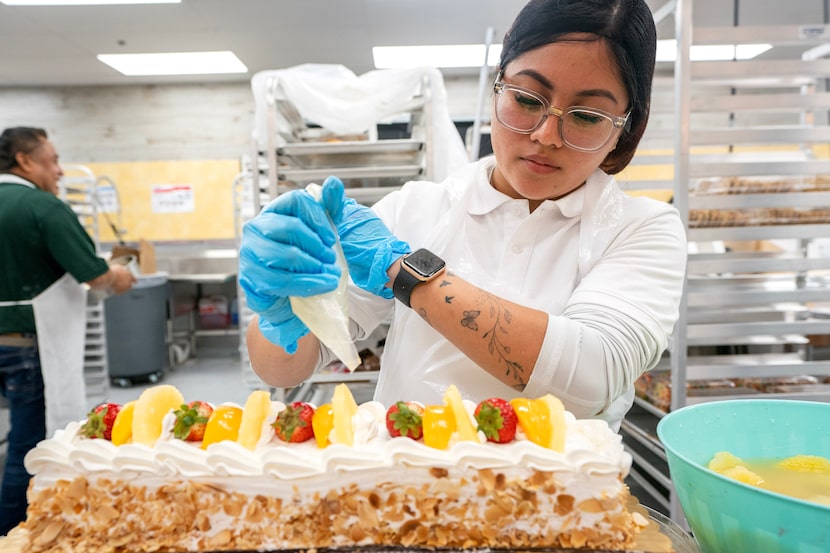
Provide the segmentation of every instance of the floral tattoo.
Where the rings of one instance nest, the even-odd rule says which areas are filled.
[[[514,388],[521,390],[525,388],[524,369],[521,364],[510,359],[511,347],[503,342],[502,337],[508,333],[508,326],[512,321],[512,314],[498,299],[488,294],[484,294],[484,301],[489,308],[490,316],[494,321],[491,327],[482,334],[481,339],[488,341],[488,350],[491,355],[497,355],[500,362],[504,362],[506,369],[506,375],[510,377],[515,381]],[[478,318],[481,314],[481,310],[464,310],[461,322],[462,326],[474,331],[479,330]]]

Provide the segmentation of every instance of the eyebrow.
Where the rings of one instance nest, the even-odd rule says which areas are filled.
[[[579,92],[577,95],[581,97],[601,97],[606,98],[612,101],[616,104],[620,103],[616,96],[606,89],[586,89]],[[541,85],[550,90],[555,88],[552,82],[543,75],[532,69],[525,69],[516,73],[515,75],[523,75],[528,76],[539,82]]]

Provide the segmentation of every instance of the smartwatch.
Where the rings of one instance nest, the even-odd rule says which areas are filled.
[[[400,264],[400,269],[393,283],[393,296],[408,307],[411,307],[410,302],[411,294],[415,287],[423,283],[428,282],[439,276],[444,272],[446,264],[443,260],[428,250],[421,248],[403,257]]]

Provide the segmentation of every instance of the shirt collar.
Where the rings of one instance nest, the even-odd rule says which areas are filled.
[[[491,185],[491,178],[495,165],[495,159],[492,155],[474,164],[476,186],[471,196],[468,211],[472,215],[482,215],[488,213],[509,202],[526,202],[526,200],[516,200],[497,190]],[[568,218],[580,216],[583,210],[585,184],[569,194],[556,200],[548,200],[542,203],[539,209],[547,210],[555,205],[563,215]],[[589,176],[588,181],[600,177],[608,178],[604,173],[598,170]]]
[[[0,182],[7,183],[24,185],[30,188],[37,189],[37,187],[34,183],[16,175],[9,173],[0,173]]]

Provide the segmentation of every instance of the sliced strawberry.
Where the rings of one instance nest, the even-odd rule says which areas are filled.
[[[280,412],[272,425],[278,438],[286,442],[297,443],[307,441],[314,437],[312,422],[315,409],[309,404],[304,402],[293,402]]]
[[[107,402],[97,406],[88,413],[86,422],[81,426],[81,434],[88,438],[102,438],[111,441],[112,437],[112,428],[116,417],[121,408],[121,404]]]
[[[479,403],[474,412],[474,416],[478,424],[477,430],[482,431],[489,441],[497,443],[506,443],[512,441],[515,437],[517,425],[517,416],[513,407],[508,401],[500,398],[490,398]]]
[[[213,407],[209,403],[195,399],[187,404],[182,404],[180,408],[174,411],[176,419],[173,430],[174,436],[179,439],[187,441],[202,441],[204,436],[206,425],[213,411]]]
[[[417,403],[399,401],[387,409],[386,420],[386,425],[390,436],[395,437],[402,436],[417,440],[421,439],[423,434],[423,423],[422,419],[424,412],[424,408]]]

